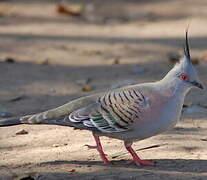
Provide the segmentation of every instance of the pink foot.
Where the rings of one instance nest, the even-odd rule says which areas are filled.
[[[125,146],[128,151],[129,151],[133,158],[134,159],[130,162],[132,163],[133,162],[137,165],[155,165],[155,163],[150,161],[146,161],[139,158],[139,157],[136,153],[132,148],[131,146]]]
[[[106,164],[110,164],[110,162],[106,156],[107,156],[104,152],[100,141],[99,137],[93,134],[94,138],[96,142],[96,146],[84,145],[86,146],[90,149],[97,149],[97,151],[98,151],[101,158],[105,165]]]

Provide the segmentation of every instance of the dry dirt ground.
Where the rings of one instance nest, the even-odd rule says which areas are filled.
[[[197,58],[200,62],[197,66],[201,80],[206,86],[207,72],[206,58],[207,36],[207,1],[201,0],[166,1],[162,0],[152,1],[136,0],[123,1],[95,0],[72,1],[83,5],[85,9],[81,16],[73,17],[57,13],[56,8],[58,1],[50,1],[6,0],[0,2],[0,107],[0,113],[9,112],[15,116],[43,111],[63,104],[75,98],[127,84],[155,81],[161,78],[173,66],[169,61],[168,53],[177,53],[182,52],[182,45],[185,30],[190,21],[190,40],[192,56]],[[22,125],[0,128],[0,179],[19,179],[23,178],[43,180],[58,179],[144,179],[148,180],[173,179],[207,179],[207,116],[206,106],[207,97],[206,90],[202,91],[194,89],[189,94],[186,100],[186,104],[195,104],[183,114],[182,119],[175,128],[163,134],[134,144],[135,149],[156,145],[160,145],[160,147],[137,152],[144,159],[149,159],[157,162],[156,167],[138,167],[134,165],[127,165],[125,160],[131,158],[129,154],[125,154],[116,158],[112,159],[113,154],[120,152],[125,152],[122,142],[102,137],[102,142],[105,150],[113,164],[109,166],[103,164],[95,150],[87,150],[85,144],[95,144],[90,132],[75,130],[65,127],[42,125]],[[29,134],[19,135],[15,134],[24,129]]]

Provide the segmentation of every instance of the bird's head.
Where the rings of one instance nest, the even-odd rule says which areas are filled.
[[[180,62],[176,64],[174,68],[169,72],[167,76],[171,76],[171,78],[172,78],[182,86],[187,88],[188,89],[193,87],[197,87],[198,88],[203,89],[203,85],[199,82],[199,78],[198,77],[197,72],[191,61],[190,53],[189,49],[188,38],[188,32],[186,29],[184,51],[184,55]]]

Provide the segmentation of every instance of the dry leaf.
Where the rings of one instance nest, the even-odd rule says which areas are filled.
[[[170,62],[170,63],[175,64],[175,63],[179,62],[180,58],[181,58],[180,54],[173,52],[171,53],[170,53],[167,55]]]
[[[117,57],[112,60],[112,64],[120,64],[120,57]]]
[[[16,62],[14,58],[9,57],[5,59],[5,62],[8,63],[15,63]]]
[[[61,3],[57,5],[56,10],[59,14],[63,14],[73,16],[80,16],[83,10],[83,6],[78,4],[65,4]]]
[[[82,91],[87,92],[88,92],[93,90],[93,88],[90,84],[86,84],[82,87]]]
[[[192,64],[197,65],[201,64],[200,63],[200,59],[196,57],[192,58],[191,59]]]
[[[74,169],[71,170],[68,171],[72,173],[76,172],[76,170]]]
[[[29,133],[25,130],[23,129],[21,130],[17,132],[16,131],[16,135],[22,135],[27,134]]]

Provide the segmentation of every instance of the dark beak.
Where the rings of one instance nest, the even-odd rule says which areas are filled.
[[[192,85],[201,89],[204,89],[203,85],[200,83],[196,81],[191,82]]]

